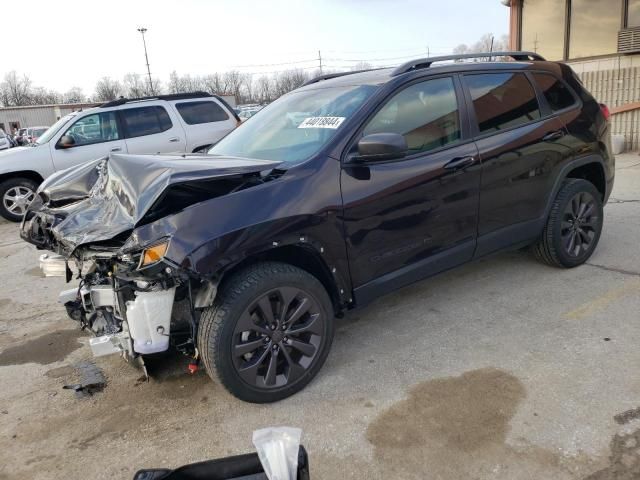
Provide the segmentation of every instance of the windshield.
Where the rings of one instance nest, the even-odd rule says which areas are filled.
[[[227,155],[272,160],[295,163],[308,159],[322,148],[334,136],[338,129],[372,94],[378,87],[370,85],[363,85],[295,91],[282,97],[255,114],[242,125],[225,137],[208,151],[209,154]]]
[[[36,142],[36,144],[41,145],[48,142],[65,124],[75,117],[75,114],[70,114],[61,118],[52,126],[46,130],[44,134],[40,136]]]

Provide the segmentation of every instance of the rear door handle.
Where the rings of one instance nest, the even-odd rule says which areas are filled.
[[[179,138],[175,137],[173,137],[169,139],[169,142],[174,142],[174,143],[179,141]]]
[[[472,165],[476,162],[476,158],[473,156],[467,156],[465,157],[458,157],[453,159],[444,165],[444,168],[448,170],[454,170],[463,169],[468,167]]]
[[[110,150],[112,152],[120,152],[122,150],[121,147],[115,147]]]
[[[558,130],[553,132],[552,132],[545,135],[542,139],[545,142],[558,140],[564,136],[564,132],[562,130]]]

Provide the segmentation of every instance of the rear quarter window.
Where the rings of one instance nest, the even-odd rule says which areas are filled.
[[[575,97],[566,85],[560,80],[551,74],[539,73],[534,73],[533,77],[543,94],[552,111],[557,111],[572,107],[577,104]]]
[[[470,91],[480,133],[498,132],[534,121],[541,118],[541,114],[535,91],[533,87],[525,75],[521,73],[492,73],[488,74],[465,75],[465,82]]]
[[[155,134],[169,130],[173,126],[170,118],[166,110],[161,106],[150,106],[120,110],[126,133],[129,138]]]
[[[224,110],[224,109],[215,102],[211,101],[195,101],[193,102],[184,102],[176,103],[176,107],[180,115],[187,124],[191,125],[216,122],[225,121],[229,119],[229,115]]]

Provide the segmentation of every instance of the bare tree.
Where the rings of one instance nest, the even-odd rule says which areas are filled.
[[[465,44],[459,44],[458,46],[453,49],[453,54],[455,54],[457,55],[469,53],[469,46]]]
[[[0,83],[1,96],[4,106],[20,106],[30,104],[32,91],[31,84],[31,80],[25,75],[19,76],[16,71],[11,71],[5,75],[2,83]]]
[[[202,79],[202,89],[207,92],[211,94],[223,94],[223,87],[222,76],[218,73],[214,73],[204,76]]]
[[[76,86],[71,88],[67,92],[62,95],[62,103],[82,103],[87,101],[86,97],[83,92],[81,88]]]
[[[245,76],[236,70],[230,70],[232,71],[225,72],[222,77],[223,92],[222,93],[226,95],[235,95],[238,99],[240,96],[240,91],[245,81]]]
[[[275,85],[274,89],[276,96],[281,96],[299,87],[309,79],[308,75],[302,70],[288,70],[281,73],[274,78]]]
[[[256,95],[258,102],[262,104],[269,103],[274,100],[275,96],[274,87],[274,82],[269,76],[263,75],[257,79],[256,84]]]
[[[120,82],[112,79],[108,77],[102,77],[97,83],[95,89],[95,93],[94,98],[98,101],[109,101],[114,100],[121,96],[123,92],[122,86]]]
[[[123,78],[123,88],[125,97],[130,98],[135,98],[147,96],[152,95],[151,90],[149,85],[140,75],[133,73],[127,73]]]
[[[167,86],[168,92],[172,94],[178,93],[183,91],[183,89],[180,77],[175,70],[170,74]]]
[[[47,90],[42,87],[37,87],[32,89],[29,95],[28,100],[28,105],[45,105],[56,104],[61,102],[61,96],[58,92],[51,90]]]
[[[373,65],[367,62],[362,61],[357,63],[351,68],[352,71],[367,70],[372,69]]]

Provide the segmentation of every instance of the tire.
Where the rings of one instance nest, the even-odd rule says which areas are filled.
[[[554,201],[542,235],[533,248],[534,255],[541,261],[555,267],[566,268],[572,268],[583,264],[590,258],[598,243],[601,234],[603,223],[603,205],[600,193],[591,182],[581,179],[567,179],[563,183]]]
[[[13,222],[21,222],[28,205],[33,199],[37,190],[38,184],[32,180],[27,178],[17,177],[8,179],[0,183],[0,215],[6,219]]]
[[[203,310],[200,319],[197,342],[199,352],[207,372],[214,381],[218,381],[233,395],[241,400],[253,403],[268,403],[284,399],[303,389],[316,375],[324,363],[331,347],[334,331],[334,310],[330,299],[322,284],[312,275],[292,265],[276,262],[262,262],[250,266],[236,273],[222,285],[213,306]]]

